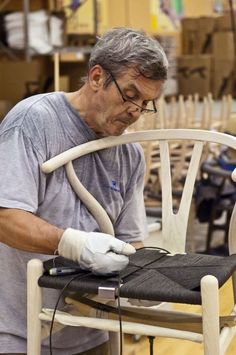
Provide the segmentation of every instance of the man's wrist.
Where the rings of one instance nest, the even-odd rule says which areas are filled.
[[[56,242],[55,245],[56,243],[55,248],[53,254],[55,255],[59,255],[58,246],[62,237],[62,236],[65,231],[66,230],[58,229],[57,232]]]

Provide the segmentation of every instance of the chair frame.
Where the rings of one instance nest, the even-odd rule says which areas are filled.
[[[105,211],[78,180],[73,168],[72,161],[84,155],[103,149],[132,142],[153,141],[158,141],[160,149],[162,198],[162,247],[169,250],[172,254],[185,253],[185,245],[189,213],[195,181],[198,171],[205,142],[212,142],[225,145],[236,150],[236,138],[223,133],[192,129],[165,129],[163,130],[153,130],[128,133],[118,137],[109,137],[89,142],[71,149],[49,160],[42,165],[42,169],[45,173],[49,173],[64,165],[70,182],[75,191],[96,219],[102,231],[114,235],[113,227]],[[204,355],[220,355],[224,353],[236,332],[235,318],[236,314],[235,304],[228,318],[222,319],[219,314],[219,290],[218,281],[213,275],[207,275],[201,279],[202,316],[191,313],[181,312],[171,310],[167,311],[144,308],[146,314],[154,315],[158,318],[164,316],[166,320],[162,325],[153,321],[153,325],[142,322],[143,307],[132,307],[140,316],[140,324],[133,319],[123,320],[122,324],[123,332],[129,334],[157,336],[191,340],[191,341],[204,343]],[[28,263],[27,274],[27,355],[40,355],[41,339],[48,330],[43,321],[49,322],[52,320],[53,310],[43,309],[42,298],[43,289],[38,284],[38,280],[43,272],[43,263],[39,260],[33,259]],[[169,141],[185,140],[194,141],[194,146],[178,212],[173,214],[170,162],[169,153]],[[116,335],[119,331],[119,322],[116,318],[104,319],[98,312],[94,317],[94,313],[87,309],[85,311],[80,303],[78,308],[85,315],[75,316],[58,311],[57,310],[54,321],[65,325],[82,326],[106,330],[110,332],[112,351],[112,355],[119,355],[119,346]],[[230,254],[236,253],[236,243],[233,232],[236,227],[236,208],[234,208],[231,219],[229,231],[229,246]],[[193,319],[197,320],[203,331],[189,331]],[[234,303],[236,303],[236,271],[232,276],[234,295]],[[176,318],[181,324],[180,329],[171,329],[171,322]],[[232,178],[236,181],[236,172],[232,172]],[[68,303],[73,302],[67,298]]]
[[[216,195],[214,204],[211,209],[210,214],[207,231],[206,242],[206,247],[205,252],[206,254],[210,253],[210,247],[213,236],[214,231],[219,230],[223,231],[224,235],[224,244],[228,244],[228,233],[230,220],[232,212],[234,206],[233,202],[225,206],[221,205],[220,201],[222,197],[222,193],[227,183],[231,178],[231,171],[226,170],[219,166],[215,160],[211,160],[213,161],[205,162],[201,167],[201,171],[202,177],[205,173],[206,175],[211,178],[213,177],[220,178],[221,181],[218,186],[218,191]],[[219,224],[214,222],[217,218],[217,212],[220,211],[225,212],[226,214],[224,223]],[[226,198],[226,199],[230,200],[230,197]]]

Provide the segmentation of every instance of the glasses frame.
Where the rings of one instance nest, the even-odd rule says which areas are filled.
[[[125,98],[124,94],[123,93],[114,76],[109,70],[108,72],[112,79],[121,96],[124,103],[128,102],[139,108],[141,114],[142,113],[156,113],[157,111],[156,105],[154,100],[152,100],[153,105],[153,109],[150,109],[144,108],[133,101],[129,99]]]

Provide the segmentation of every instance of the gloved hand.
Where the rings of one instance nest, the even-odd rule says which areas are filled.
[[[117,273],[128,265],[129,259],[126,257],[136,252],[135,248],[130,244],[124,242],[108,234],[92,232],[86,232],[70,228],[68,228],[63,233],[58,246],[58,251],[59,255],[72,260],[78,262],[82,269],[89,270],[96,274],[106,274]]]

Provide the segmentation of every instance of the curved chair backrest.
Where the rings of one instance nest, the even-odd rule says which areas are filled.
[[[201,159],[204,143],[209,142],[217,143],[236,149],[236,137],[217,132],[192,129],[164,129],[162,130],[152,130],[129,133],[116,137],[108,137],[92,141],[73,148],[49,160],[42,165],[43,172],[49,173],[64,165],[66,169],[68,178],[72,186],[79,197],[86,205],[97,221],[100,227],[101,231],[114,235],[114,232],[112,224],[104,209],[100,205],[83,186],[78,179],[74,171],[72,163],[73,160],[90,153],[103,149],[119,145],[136,142],[153,141],[159,142],[161,171],[160,174],[162,194],[162,247],[167,249],[173,253],[184,253],[186,240],[187,228],[190,207],[195,183]],[[178,212],[174,213],[173,209],[172,192],[171,169],[169,147],[170,141],[190,141],[193,145],[193,149],[184,185]],[[236,182],[236,170],[232,173],[232,177]],[[236,251],[236,246],[233,247],[234,242],[230,242],[231,247]],[[234,236],[231,230],[230,235]]]

